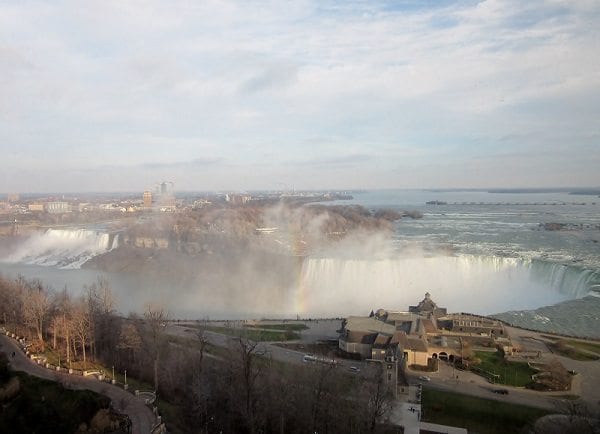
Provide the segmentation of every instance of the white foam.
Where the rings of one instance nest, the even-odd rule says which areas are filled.
[[[49,229],[45,232],[34,234],[24,242],[13,252],[8,257],[3,258],[3,262],[20,263],[48,266],[53,266],[65,269],[74,269],[79,268],[86,262],[93,257],[111,250],[118,246],[118,236],[113,236],[104,232],[86,229]]]

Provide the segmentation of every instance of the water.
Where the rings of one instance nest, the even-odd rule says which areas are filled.
[[[467,255],[454,256],[444,256],[377,259],[310,258],[305,261],[303,272],[305,289],[308,293],[305,297],[308,311],[326,314],[329,306],[334,305],[340,310],[354,314],[365,314],[365,306],[403,310],[421,299],[425,292],[430,292],[438,305],[446,307],[452,312],[460,311],[487,314],[505,310],[537,308],[541,305],[557,303],[574,297],[569,288],[551,288],[551,284],[533,278],[531,264],[526,261],[504,258]],[[323,300],[326,293],[330,303]]]
[[[355,200],[347,202],[361,204],[371,209],[388,208],[399,210],[416,210],[424,213],[424,218],[419,220],[404,219],[397,224],[397,239],[399,244],[419,245],[425,249],[435,249],[447,245],[460,252],[489,256],[503,256],[534,259],[535,258],[564,263],[572,263],[595,269],[600,269],[600,200],[597,196],[571,195],[564,193],[538,193],[508,194],[480,192],[444,192],[391,190],[387,191],[354,194]],[[578,230],[546,231],[540,226],[547,223],[567,223]],[[426,201],[442,200],[449,205],[425,205]],[[508,203],[511,205],[494,205],[497,203]],[[573,203],[585,203],[585,205],[573,205]]]
[[[73,233],[49,232],[31,241],[9,256],[10,263],[0,264],[0,271],[6,274],[41,278],[59,289],[66,284],[77,292],[83,285],[92,283],[100,273],[112,282],[122,304],[122,311],[141,310],[144,302],[162,297],[176,316],[197,317],[205,315],[237,317],[254,316],[303,316],[363,314],[377,308],[404,309],[420,300],[428,290],[439,304],[453,311],[469,311],[479,313],[510,312],[505,318],[517,318],[520,324],[540,328],[540,317],[549,318],[543,326],[558,324],[558,331],[588,335],[600,328],[598,317],[593,314],[597,305],[590,288],[600,283],[600,198],[560,193],[499,194],[482,192],[440,192],[409,190],[356,193],[354,200],[336,202],[340,204],[361,204],[371,209],[384,208],[421,211],[425,216],[421,219],[405,218],[397,222],[393,239],[375,247],[341,245],[343,251],[319,252],[305,260],[291,288],[283,288],[275,298],[257,284],[256,294],[237,294],[235,298],[244,302],[234,303],[216,289],[198,283],[184,287],[142,276],[77,269],[88,258],[114,248],[118,240],[99,230]],[[565,325],[564,316],[574,316],[570,300],[586,303],[592,313],[574,325]],[[546,231],[541,225],[547,223],[568,223],[568,231]],[[545,306],[555,307],[548,316],[537,311]],[[425,205],[430,200],[444,201],[449,205]]]
[[[79,269],[86,262],[93,257],[111,250],[118,246],[118,235],[113,235],[99,230],[79,229],[49,229],[42,233],[34,234],[2,260],[9,263],[20,263],[56,267],[64,269]]]
[[[152,300],[169,307],[169,295],[163,290],[170,287],[167,282],[157,282],[151,278],[141,275],[129,273],[110,273],[82,268],[61,268],[43,265],[0,262],[0,271],[5,277],[13,278],[24,276],[30,279],[38,279],[52,290],[61,290],[65,288],[74,296],[83,295],[85,287],[95,283],[98,278],[106,279],[110,284],[114,294],[118,311],[126,315],[130,312],[142,313],[146,303]],[[177,315],[187,313],[184,309],[175,309],[171,311]],[[196,318],[196,316],[184,316],[188,318]]]

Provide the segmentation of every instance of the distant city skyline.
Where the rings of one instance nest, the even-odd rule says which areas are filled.
[[[143,3],[107,1],[33,3],[7,0],[0,5],[0,193],[27,192],[145,191],[162,178],[175,182],[177,191],[310,190],[338,190],[392,188],[437,188],[600,187],[600,2],[438,1],[341,2],[329,1],[267,2],[171,2],[156,0]]]

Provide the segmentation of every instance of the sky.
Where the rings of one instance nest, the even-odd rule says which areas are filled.
[[[151,188],[160,180],[172,181],[180,191],[310,189],[451,188],[600,186],[600,3],[596,1],[378,1],[186,1],[170,0],[0,1],[0,192],[136,191]]]

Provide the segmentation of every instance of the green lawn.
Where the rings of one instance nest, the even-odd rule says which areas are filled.
[[[600,344],[598,343],[587,342],[571,340],[567,340],[566,342],[567,344],[583,350],[594,352],[600,355]]]
[[[9,401],[4,403],[0,416],[0,432],[7,433],[20,433],[49,432],[64,433],[75,432],[82,422],[88,423],[100,408],[108,408],[111,399],[90,391],[76,391],[66,389],[56,382],[40,379],[20,372],[15,374],[19,379],[21,388],[19,394]]]
[[[566,340],[559,340],[548,345],[553,352],[572,359],[580,361],[592,361],[600,359],[600,355],[589,354],[587,351],[600,352],[600,350],[595,344],[576,341]]]
[[[467,428],[469,432],[475,432],[485,434],[501,434],[515,432],[520,432],[526,426],[533,423],[536,419],[548,413],[547,411],[540,409],[469,396],[457,393],[436,391],[424,389],[422,395],[423,421],[440,424]]]
[[[72,361],[70,365],[71,368],[77,370],[103,370],[105,373],[110,374],[106,368],[100,364],[90,360],[90,355],[88,354],[86,362],[84,364],[83,360],[73,360],[76,358],[72,355]],[[47,346],[45,352],[41,354],[47,358],[47,362],[54,366],[58,366],[59,359],[61,367],[65,368],[69,368],[69,364],[67,362],[66,357],[63,353],[59,358],[59,354],[58,350],[54,350],[49,346]],[[81,358],[80,353],[77,358]]]
[[[271,330],[296,331],[300,331],[305,330],[309,328],[305,324],[299,323],[285,323],[283,324],[259,324],[245,325],[245,327],[250,328],[264,329]]]
[[[240,329],[225,327],[210,326],[205,328],[206,330],[228,335],[235,336],[256,341],[283,341],[296,340],[300,339],[300,334],[292,330],[278,331],[255,329],[247,329],[249,328]]]
[[[472,370],[489,379],[495,383],[519,387],[523,387],[532,382],[531,376],[537,372],[529,367],[526,362],[510,362],[505,360],[499,352],[489,353],[491,352],[475,352],[477,358],[481,360],[480,364],[472,366]]]

